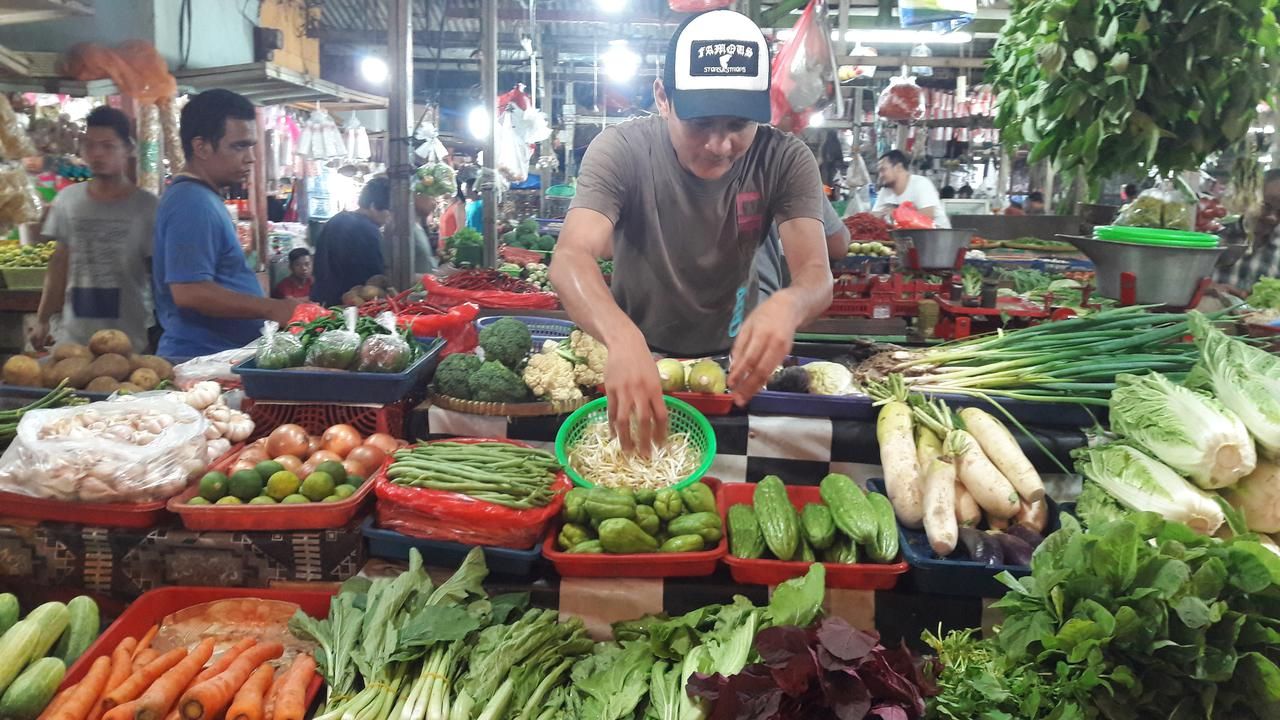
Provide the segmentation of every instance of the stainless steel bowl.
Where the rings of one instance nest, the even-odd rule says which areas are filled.
[[[1213,274],[1216,261],[1226,247],[1206,248],[1163,247],[1131,243],[1105,241],[1075,236],[1059,236],[1080,249],[1095,265],[1097,289],[1102,296],[1118,300],[1121,293],[1121,273],[1132,272],[1136,278],[1136,304],[1162,304],[1180,308],[1189,306],[1202,279]]]
[[[895,240],[898,255],[904,267],[914,270],[930,270],[949,269],[955,267],[957,255],[961,249],[967,249],[974,234],[973,229],[928,229],[926,230],[895,230],[891,233]],[[909,249],[915,247],[920,267],[911,267]]]

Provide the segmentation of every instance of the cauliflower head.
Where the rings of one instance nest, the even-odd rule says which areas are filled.
[[[582,398],[583,394],[575,381],[575,367],[573,363],[553,350],[549,352],[542,352],[531,357],[523,373],[524,382],[536,397],[554,401],[568,401]]]
[[[821,395],[840,396],[855,394],[857,390],[851,371],[843,365],[834,362],[820,361],[802,366],[809,377],[811,394]]]
[[[578,329],[571,331],[569,342],[569,347],[576,359],[574,366],[576,384],[580,386],[594,387],[604,383],[608,354],[607,348],[593,337]]]

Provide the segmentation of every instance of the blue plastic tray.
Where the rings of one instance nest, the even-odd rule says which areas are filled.
[[[395,531],[376,528],[375,519],[371,514],[361,525],[361,532],[368,542],[369,556],[395,560],[408,560],[410,548],[417,548],[421,553],[426,564],[447,567],[456,567],[466,556],[474,546],[460,543],[422,539],[405,535]],[[539,541],[531,549],[523,550],[483,546],[486,562],[491,573],[505,576],[527,578],[536,576],[540,568],[541,546]]]
[[[546,340],[560,341],[568,338],[571,332],[577,326],[571,321],[562,319],[527,316],[490,316],[476,320],[476,326],[479,331],[503,317],[511,317],[528,325],[532,334],[534,351],[538,353]]]
[[[233,368],[233,372],[241,376],[246,396],[258,401],[281,401],[339,403],[386,404],[400,401],[425,384],[437,365],[439,352],[445,343],[444,339],[436,338],[424,345],[422,355],[402,373],[381,373],[327,370],[311,368],[264,370],[257,368],[255,358],[249,358]]]
[[[939,558],[933,551],[923,530],[908,529],[899,525],[900,544],[904,559],[908,562],[916,589],[924,593],[989,598],[1001,598],[1009,589],[994,578],[1005,570],[1017,578],[1031,574],[1029,566],[1013,565],[1001,565],[989,566],[970,560]],[[1046,495],[1049,508],[1049,521],[1046,536],[1060,528],[1059,514],[1061,509],[1058,504]],[[885,494],[884,481],[879,478],[868,479],[867,486],[870,491]]]

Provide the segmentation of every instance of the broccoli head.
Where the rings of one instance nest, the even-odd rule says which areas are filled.
[[[532,346],[532,335],[527,325],[521,321],[508,317],[503,317],[480,331],[479,336],[479,345],[484,350],[485,359],[499,362],[511,369],[517,369],[529,354]]]
[[[499,362],[485,361],[470,379],[471,399],[483,402],[491,402],[506,403],[523,402],[528,399],[528,389],[521,377]]]
[[[539,225],[537,221],[533,219],[526,219],[517,224],[516,229],[518,233],[526,235],[530,234],[537,235],[539,229]]]
[[[456,353],[446,357],[440,361],[435,373],[434,380],[437,391],[444,395],[464,399],[472,399],[470,380],[472,375],[481,368],[482,362],[476,355],[460,353]]]
[[[554,250],[556,242],[555,238],[549,235],[541,235],[536,242],[536,250],[547,252]]]

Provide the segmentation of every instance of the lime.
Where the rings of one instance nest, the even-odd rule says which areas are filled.
[[[330,476],[336,484],[343,484],[347,479],[347,473],[341,463],[334,461],[326,461],[316,465],[315,472],[324,473]]]
[[[214,502],[224,497],[227,493],[228,479],[226,475],[220,472],[213,471],[204,475],[200,481],[199,486],[199,497],[210,502]]]
[[[266,495],[272,499],[278,501],[299,491],[301,483],[295,474],[286,470],[280,470],[271,475],[266,485]]]
[[[265,495],[261,495],[250,500],[247,504],[254,505],[276,504],[277,501],[272,497]]]
[[[274,460],[265,460],[254,466],[254,470],[263,478],[270,478],[276,473],[286,469],[284,466]]]
[[[229,488],[230,494],[242,500],[247,501],[262,494],[264,484],[262,476],[253,470],[240,470],[232,475],[229,482]]]
[[[188,505],[207,505],[211,504],[209,500],[199,495],[193,497],[189,500],[187,502]]]
[[[335,483],[333,477],[323,472],[317,471],[307,476],[301,486],[300,493],[313,501],[320,501],[334,493]]]
[[[334,492],[332,497],[337,497],[340,499],[344,499],[349,497],[354,494],[356,488],[347,484],[340,484],[335,487]]]
[[[227,495],[220,499],[214,504],[219,505],[234,505],[245,504],[240,498],[233,495]]]
[[[325,498],[320,502],[327,503],[331,503],[340,502],[343,498],[335,494]]]
[[[352,474],[347,476],[346,484],[354,488],[358,488],[365,482],[365,478],[359,475]]]
[[[310,502],[309,498],[300,494],[293,494],[284,498],[281,502],[283,504],[305,504]]]

